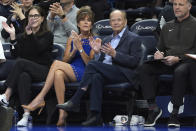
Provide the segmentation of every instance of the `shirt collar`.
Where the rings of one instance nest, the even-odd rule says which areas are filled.
[[[124,27],[121,32],[117,35],[116,36],[116,37],[120,37],[121,38],[126,28],[127,27]],[[113,37],[114,37],[113,33],[112,36]]]
[[[186,21],[191,18],[191,15],[189,15],[189,16],[180,22],[181,21],[177,21],[179,20],[175,17],[175,23],[181,23]]]

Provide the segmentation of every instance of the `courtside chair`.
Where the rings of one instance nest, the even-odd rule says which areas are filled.
[[[130,27],[130,31],[135,33],[138,34],[139,37],[142,43],[142,46],[144,46],[143,58],[143,62],[142,60],[140,64],[141,66],[145,61],[149,59],[153,59],[153,55],[156,50],[157,43],[158,41],[154,34],[154,30],[155,31],[158,24],[158,21],[155,19],[147,19],[136,22]],[[141,95],[142,97],[141,92],[140,92],[137,97],[136,103],[136,107],[140,109],[147,108],[148,106],[147,102],[141,98],[140,99]],[[139,82],[138,85],[136,86],[139,86]]]
[[[158,24],[158,21],[155,19],[146,19],[135,23],[130,27],[130,31],[135,33],[139,35],[140,39],[141,40],[143,45],[144,45],[146,49],[144,55],[144,60],[150,59],[149,58],[150,56],[151,58],[156,50],[157,43],[158,41],[154,34],[154,30],[155,31]]]
[[[134,32],[139,35],[141,39],[143,44],[146,48],[144,55],[144,60],[154,59],[153,56],[156,50],[156,48],[158,41],[155,36],[155,31],[158,24],[158,21],[155,19],[148,19],[144,20],[137,22],[131,26],[130,31]],[[168,92],[167,88],[169,87],[163,85],[168,85],[171,84],[172,78],[173,80],[173,75],[163,74],[164,75],[160,75],[160,81],[164,87],[165,88],[160,88],[159,94],[163,94]],[[169,84],[168,83],[169,81]]]
[[[110,19],[104,19],[99,21],[98,21],[95,23],[94,24],[92,30],[93,34],[98,37],[102,39],[106,36],[111,35],[113,33],[112,28],[110,25],[109,20]]]

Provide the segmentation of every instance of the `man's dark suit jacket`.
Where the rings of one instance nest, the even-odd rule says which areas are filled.
[[[112,65],[116,66],[120,69],[130,82],[132,82],[132,79],[135,73],[135,69],[136,69],[140,61],[142,53],[141,45],[141,41],[140,41],[138,36],[137,35],[137,34],[130,32],[127,27],[124,33],[121,38],[119,43],[115,50],[116,50],[116,57],[114,58],[112,58]],[[112,35],[103,39],[102,44],[110,42],[112,38]],[[99,59],[99,61],[103,61],[104,59],[105,54],[103,53],[101,53],[101,55]]]

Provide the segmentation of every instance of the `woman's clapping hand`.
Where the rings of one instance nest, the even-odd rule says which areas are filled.
[[[100,52],[101,44],[102,40],[99,38],[93,39],[95,38],[91,37],[89,39],[90,43],[89,43],[91,47],[94,51],[95,53],[99,53]]]

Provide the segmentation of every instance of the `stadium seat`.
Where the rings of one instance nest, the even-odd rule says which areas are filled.
[[[109,19],[103,19],[105,20],[96,21],[98,22],[94,23],[92,30],[92,32],[100,38],[103,39],[105,36],[110,35],[111,35],[113,31],[112,32],[112,27],[110,26]]]
[[[157,45],[158,40],[156,38],[154,34],[154,32],[156,29],[158,22],[156,19],[145,19],[147,20],[142,20],[133,24],[130,28],[130,31],[135,33],[139,35],[143,45],[144,45],[146,49],[144,55],[144,60],[146,60],[151,56],[154,54],[156,45]]]

